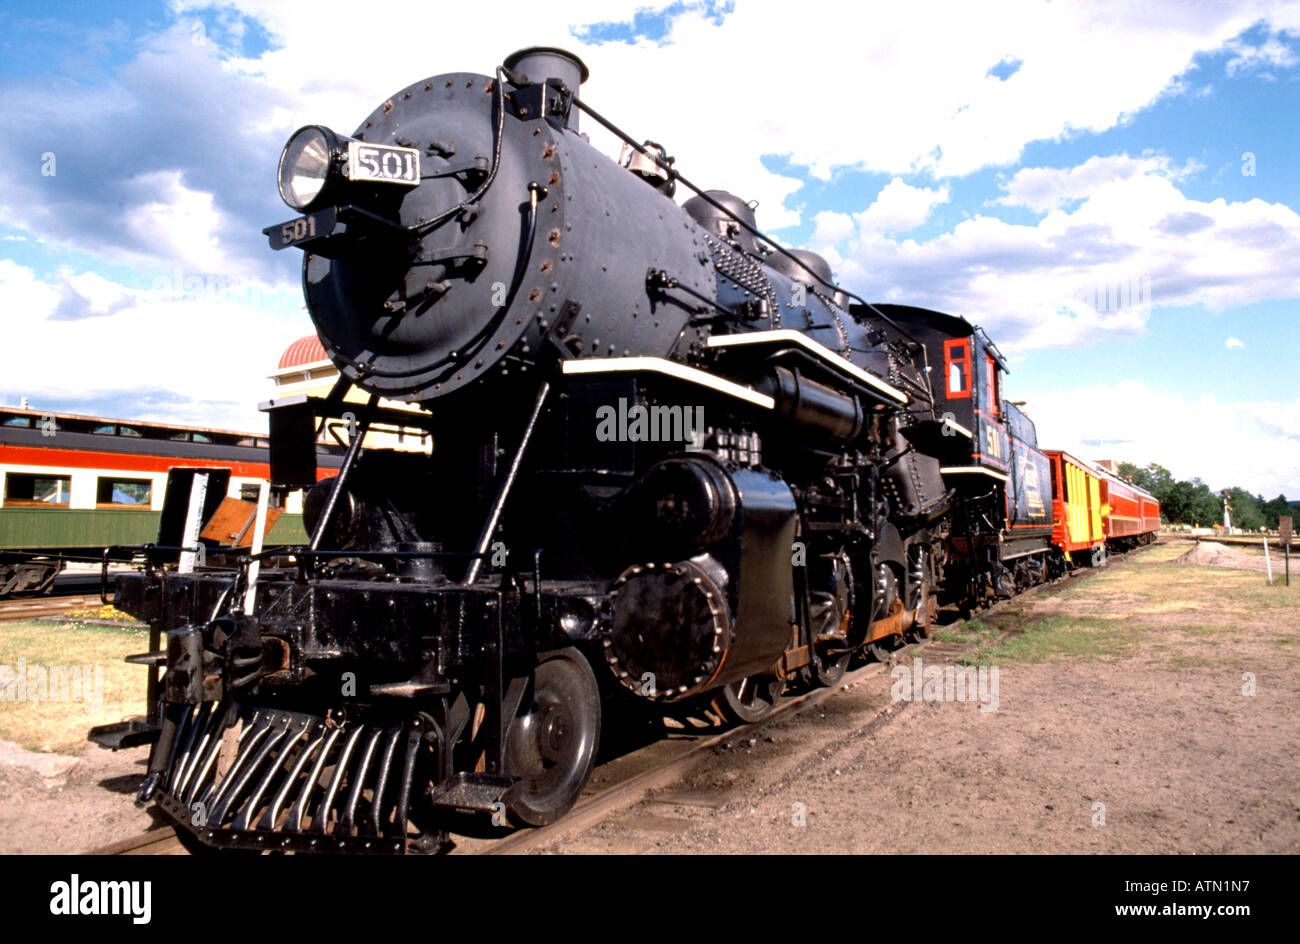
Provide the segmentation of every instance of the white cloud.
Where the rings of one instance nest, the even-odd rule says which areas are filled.
[[[814,230],[808,244],[824,251],[831,247],[845,243],[861,247],[875,244],[889,233],[898,234],[906,233],[924,224],[929,218],[934,207],[948,201],[949,193],[947,186],[935,189],[913,187],[896,177],[883,187],[871,205],[865,210],[852,215],[833,211],[821,211],[814,218]],[[833,248],[827,254],[833,261],[841,258]]]
[[[927,169],[943,178],[1014,161],[1028,142],[1114,127],[1170,90],[1199,52],[1214,51],[1262,19],[1274,29],[1300,26],[1300,8],[1263,1],[1189,7],[1173,0],[1130,7],[1011,0],[993,17],[978,5],[930,1],[846,8],[834,0],[806,0],[796,8],[743,1],[720,17],[703,4],[675,13],[664,41],[596,42],[573,35],[586,23],[629,21],[636,10],[666,8],[666,0],[581,1],[543,8],[531,3],[499,2],[491,30],[482,29],[482,13],[472,6],[425,5],[406,10],[400,32],[385,17],[356,17],[350,4],[317,3],[309,14],[270,0],[237,0],[234,5],[260,21],[281,46],[255,60],[230,61],[226,66],[269,93],[276,106],[247,116],[258,127],[277,127],[281,134],[309,120],[349,130],[387,95],[426,74],[460,70],[484,73],[516,47],[544,44],[568,47],[584,58],[593,71],[583,97],[633,134],[657,139],[679,158],[678,168],[706,187],[720,187],[760,201],[760,222],[769,229],[794,224],[798,214],[783,203],[801,181],[762,164],[761,155],[781,156],[825,180],[839,167],[901,175]],[[321,50],[336,49],[339,21],[348,22],[347,69]],[[587,122],[593,141],[616,154],[610,138]],[[1020,68],[1003,81],[990,68],[1016,60]],[[791,50],[810,51],[806,69],[791,59]],[[208,6],[204,2],[177,4],[181,11]],[[1105,67],[1099,67],[1098,50],[1107,50]]]
[[[911,187],[900,176],[926,170],[941,178],[1014,162],[1027,143],[1111,128],[1178,87],[1198,52],[1215,51],[1261,20],[1271,31],[1300,28],[1300,6],[1263,1],[1189,6],[1173,1],[1114,7],[1011,0],[994,17],[978,5],[927,2],[847,8],[831,0],[807,0],[797,7],[742,1],[721,18],[695,6],[675,16],[664,42],[600,43],[574,38],[573,28],[668,6],[667,0],[590,0],[549,6],[500,0],[486,28],[480,7],[429,3],[403,10],[400,30],[385,16],[357,16],[355,3],[315,3],[308,11],[271,0],[237,0],[220,8],[246,11],[269,31],[278,47],[255,59],[223,58],[217,44],[194,45],[188,21],[138,40],[139,54],[109,82],[6,82],[0,93],[0,219],[37,240],[157,271],[244,273],[294,283],[297,255],[269,253],[259,230],[286,212],[274,197],[275,158],[292,128],[317,121],[349,132],[392,92],[426,75],[458,70],[484,73],[515,48],[543,43],[571,48],[593,69],[582,97],[632,133],[664,142],[689,178],[760,201],[759,222],[770,230],[798,222],[798,210],[784,206],[806,172],[826,180],[845,167],[895,176],[864,211],[817,214],[815,239],[850,284],[868,293],[960,311],[1022,346],[1082,341],[1102,331],[1141,332],[1146,310],[1141,304],[1098,310],[1079,296],[1147,276],[1155,304],[1200,301],[1220,305],[1297,295],[1297,216],[1280,204],[1189,201],[1178,189],[1179,170],[1160,157],[1098,159],[1079,168],[1016,174],[1003,200],[1046,213],[1035,225],[1015,225],[978,215],[928,243],[889,238],[919,226],[949,195],[947,186]],[[75,377],[90,390],[126,392],[142,381],[247,405],[265,392],[260,355],[307,331],[306,320],[267,322],[261,305],[187,294],[179,300],[113,290],[74,273],[50,283],[11,263],[0,263],[0,317],[9,339],[4,383],[49,392],[56,378]],[[1233,46],[1236,57],[1279,67],[1287,56],[1265,44]],[[31,154],[57,151],[59,177],[41,178]],[[616,155],[610,136],[583,119],[594,144]],[[211,4],[178,0],[171,7],[182,18]],[[989,73],[992,66],[1019,61],[1005,81]],[[93,316],[74,323],[52,317],[61,309]]]
[[[1271,67],[1278,68],[1290,68],[1300,61],[1290,47],[1275,37],[1271,37],[1262,43],[1255,46],[1242,39],[1232,40],[1225,45],[1234,54],[1226,66],[1226,72],[1230,76],[1240,72]]]
[[[857,225],[853,216],[835,211],[820,211],[814,218],[814,231],[809,244],[816,246],[831,246],[854,237],[857,232]]]
[[[285,214],[275,197],[275,161],[285,135],[257,127],[274,99],[263,80],[230,71],[212,44],[193,44],[187,23],[180,23],[142,38],[121,51],[137,53],[106,81],[93,81],[85,76],[9,78],[0,85],[0,223],[46,243],[53,250],[73,250],[144,271],[175,265],[297,281],[292,264],[267,250],[259,230]],[[54,174],[45,177],[39,156],[47,152],[55,156]]]
[[[847,214],[818,214],[811,246],[826,255],[843,280],[865,297],[920,305],[961,314],[991,330],[1004,350],[1093,343],[1104,334],[1141,334],[1153,305],[1203,304],[1214,309],[1300,295],[1300,273],[1292,262],[1300,253],[1300,215],[1288,207],[1256,199],[1240,202],[1193,200],[1180,191],[1164,159],[1118,157],[1091,160],[1074,169],[1028,168],[1004,185],[1009,201],[1041,207],[1055,206],[1065,195],[1083,201],[1071,209],[1053,209],[1034,224],[1015,224],[982,214],[960,222],[952,231],[925,242],[895,239],[854,225]]]
[[[20,340],[25,337],[23,322],[31,323],[49,317],[59,303],[61,295],[57,287],[37,279],[31,269],[7,259],[0,259],[0,320],[5,323],[5,331],[11,342]],[[16,358],[19,351],[17,343],[9,343],[4,347],[6,356]],[[10,366],[6,360],[6,369]]]
[[[1218,50],[1260,21],[1273,31],[1300,28],[1300,7],[1263,0],[1189,8],[1172,0],[1130,7],[1009,0],[994,17],[976,5],[929,1],[845,8],[833,0],[805,0],[793,16],[790,7],[742,1],[721,15],[713,4],[676,5],[663,41],[596,42],[583,25],[630,21],[635,12],[670,7],[668,0],[583,0],[544,7],[518,0],[499,0],[489,30],[473,5],[419,5],[403,11],[400,30],[389,17],[357,17],[353,3],[315,3],[310,13],[270,0],[225,2],[176,0],[173,25],[140,41],[140,53],[106,85],[12,85],[0,92],[0,116],[44,115],[38,134],[27,122],[0,120],[0,218],[68,245],[134,264],[143,254],[166,264],[221,265],[289,280],[291,267],[262,250],[257,231],[277,219],[272,176],[279,145],[294,127],[317,121],[349,132],[388,94],[426,75],[450,71],[487,72],[514,48],[545,43],[573,49],[592,67],[584,98],[634,134],[662,141],[691,179],[759,201],[759,223],[771,230],[799,222],[798,209],[784,205],[808,173],[825,180],[842,167],[900,175],[927,170],[942,178],[1015,161],[1027,143],[1113,127],[1176,87],[1199,52]],[[129,223],[127,246],[104,235],[122,228],[123,191],[133,176],[178,173],[146,220]],[[235,9],[262,24],[277,47],[256,58],[235,58],[216,33],[237,39],[243,26]],[[23,156],[51,147],[59,156],[59,181],[39,179]],[[1236,41],[1236,56],[1285,60],[1272,40],[1256,47]],[[210,42],[194,43],[193,16],[214,14],[219,23]],[[199,224],[190,240],[162,217],[177,209]],[[586,120],[593,143],[616,154],[611,137]],[[806,70],[791,60],[791,50],[813,51]],[[1020,67],[1003,80],[989,70],[1009,61]],[[785,171],[763,158],[784,158],[795,171]],[[339,23],[346,23],[346,55],[341,51]]]
[[[1090,157],[1084,164],[1068,169],[1037,167],[1020,169],[1002,188],[1006,193],[994,202],[1002,205],[1026,207],[1041,213],[1060,208],[1067,204],[1087,198],[1100,189],[1142,175],[1157,176],[1177,181],[1202,167],[1192,162],[1182,169],[1172,168],[1169,159],[1163,156],[1132,158],[1127,155]]]
[[[1145,465],[1156,461],[1179,479],[1201,478],[1215,490],[1238,486],[1269,499],[1279,494],[1300,498],[1300,398],[1293,402],[1244,401],[1222,402],[1211,392],[1192,398],[1151,388],[1141,381],[1132,380],[1115,384],[1026,395],[1028,412],[1035,421],[1040,444],[1060,448],[1090,459],[1112,459]]]
[[[896,176],[881,190],[874,203],[857,217],[860,229],[865,232],[907,232],[923,224],[929,218],[932,208],[949,200],[948,186],[935,189],[912,187]]]
[[[228,263],[220,247],[217,233],[222,223],[221,215],[215,208],[212,194],[189,189],[182,182],[182,173],[177,170],[160,170],[134,176],[124,185],[124,193],[134,202],[125,208],[123,215],[127,229],[142,246],[152,247],[156,256],[204,271],[221,271]]]
[[[255,404],[267,398],[272,387],[267,377],[284,346],[311,329],[305,315],[267,314],[277,296],[260,294],[256,283],[235,288],[192,283],[146,291],[133,290],[90,273],[61,272],[57,284],[40,280],[31,269],[0,259],[0,332],[13,342],[5,347],[0,392],[14,400],[28,395],[34,403],[93,401],[116,403],[114,415],[248,429],[266,425]]]
[[[77,320],[82,318],[108,316],[120,311],[132,302],[132,293],[123,287],[91,272],[74,275],[66,268],[58,273],[61,290],[58,304],[49,316],[56,320]]]
[[[1245,343],[1234,337],[1228,337],[1225,342],[1227,349],[1238,348],[1245,348]]]

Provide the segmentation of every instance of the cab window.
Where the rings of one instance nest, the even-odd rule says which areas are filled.
[[[996,360],[990,355],[986,354],[986,394],[987,412],[994,417],[1000,417],[1000,400],[998,387],[997,368]]]
[[[945,340],[944,347],[944,369],[948,398],[970,398],[971,387],[970,341],[966,338]]]

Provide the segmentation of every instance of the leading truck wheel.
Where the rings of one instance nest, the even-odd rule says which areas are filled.
[[[815,663],[811,670],[811,677],[819,687],[832,687],[839,683],[846,674],[852,654],[848,651],[840,653],[828,653],[818,654],[815,658]]]
[[[903,641],[902,637],[895,635],[889,635],[881,638],[866,645],[866,651],[878,662],[888,664],[893,657],[893,653],[900,647]]]
[[[760,721],[772,712],[785,686],[783,680],[770,675],[756,675],[739,680],[726,686],[715,699],[715,706],[730,722],[750,724]]]
[[[598,748],[601,717],[599,690],[594,674],[584,656],[572,648],[545,655],[534,670],[531,687],[507,732],[504,763],[505,773],[522,778],[506,796],[507,812],[517,821],[535,827],[555,822],[572,808],[591,773]]]

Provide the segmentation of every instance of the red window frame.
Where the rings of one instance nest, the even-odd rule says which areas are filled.
[[[970,399],[972,385],[971,370],[971,350],[969,338],[948,339],[944,343],[944,369],[945,387],[948,399]],[[955,390],[952,383],[952,367],[953,363],[961,363],[963,386]]]

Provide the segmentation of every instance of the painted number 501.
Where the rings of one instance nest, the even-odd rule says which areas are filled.
[[[307,237],[316,235],[316,222],[314,216],[307,216],[282,224],[282,242],[286,245]]]

